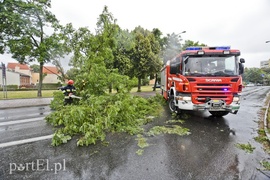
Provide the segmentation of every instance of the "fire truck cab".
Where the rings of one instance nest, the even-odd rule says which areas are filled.
[[[231,113],[236,114],[240,107],[240,98],[243,86],[241,74],[244,72],[244,68],[243,64],[246,60],[239,58],[240,54],[240,50],[232,49],[228,46],[220,46],[218,47],[189,47],[178,55],[166,63],[161,71],[161,93],[168,102],[170,111],[179,113],[182,110],[207,110],[214,116],[220,117]]]

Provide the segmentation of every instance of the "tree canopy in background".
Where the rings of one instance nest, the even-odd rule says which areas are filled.
[[[62,42],[58,34],[58,31],[60,27],[59,22],[55,16],[55,15],[50,12],[51,2],[50,0],[4,0],[1,4],[0,18],[2,23],[0,24],[1,36],[0,44],[1,48],[1,53],[7,52],[11,54],[14,59],[23,64],[37,61],[40,67],[39,74],[40,74],[39,81],[38,93],[38,97],[41,97],[42,83],[43,65],[51,61],[56,58],[59,58],[63,53],[60,42]]]
[[[196,42],[190,40],[186,40],[182,47],[180,48],[183,50],[184,50],[188,47],[195,46],[200,46],[204,47],[207,46],[207,45],[203,43],[199,43],[198,41]]]
[[[13,57],[21,63],[38,62],[39,66],[40,79],[38,92],[38,96],[41,96],[43,67],[46,63],[51,62],[56,65],[61,73],[61,81],[70,78],[74,79],[77,86],[81,86],[83,92],[87,93],[101,93],[108,89],[114,88],[121,91],[123,85],[120,85],[119,79],[123,80],[124,85],[133,86],[127,81],[133,78],[138,78],[138,92],[141,89],[142,81],[151,77],[157,77],[163,63],[177,55],[185,46],[191,46],[204,45],[189,40],[183,45],[179,34],[171,33],[164,37],[160,30],[155,28],[151,31],[139,26],[131,31],[121,29],[117,24],[112,14],[108,10],[106,5],[103,11],[98,18],[96,31],[92,32],[86,27],[81,27],[76,30],[70,23],[65,26],[61,26],[55,15],[50,12],[51,0],[6,0],[1,3],[0,10],[0,18],[3,22],[0,26],[1,33],[0,42],[0,53],[10,52]],[[61,65],[59,58],[68,53],[72,53],[72,57],[70,63],[73,67],[73,70],[66,74]],[[118,78],[119,74],[125,78]]]
[[[264,72],[268,70],[267,69],[263,70],[265,69],[255,68],[245,68],[245,73],[243,75],[243,80],[247,83],[251,83],[258,84],[256,83],[264,84],[268,84],[270,81],[270,77],[268,72]]]
[[[134,68],[133,68],[132,72],[134,76],[138,78],[138,91],[141,91],[141,82],[145,77],[158,72],[161,68],[160,49],[160,45],[158,41],[155,38],[154,34],[147,30],[146,30],[139,26],[132,31],[132,33],[134,36],[134,46],[132,50],[131,51],[130,58]]]

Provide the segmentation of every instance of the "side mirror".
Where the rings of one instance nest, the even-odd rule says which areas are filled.
[[[244,73],[244,65],[241,63],[239,63],[239,73],[240,75]]]
[[[240,59],[240,63],[245,63],[245,59],[241,58]]]

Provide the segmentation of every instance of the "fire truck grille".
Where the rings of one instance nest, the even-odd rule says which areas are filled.
[[[197,84],[197,86],[231,86],[228,84]]]
[[[230,100],[231,99],[229,95],[223,94],[210,94],[206,93],[208,94],[200,94],[194,98],[197,102],[201,103],[205,103],[207,100],[212,99],[217,99],[222,100],[226,102],[229,102]]]
[[[215,92],[213,93],[220,92],[230,92],[231,90],[231,86],[228,84],[197,84],[197,86],[195,86],[197,92],[202,92],[200,93],[206,92],[210,92],[208,93]]]
[[[195,92],[193,95],[193,100],[195,100],[197,104],[198,103],[205,103],[207,100],[212,99],[216,99],[223,100],[228,103],[230,103],[232,99],[232,88],[230,84],[198,84],[194,87]]]

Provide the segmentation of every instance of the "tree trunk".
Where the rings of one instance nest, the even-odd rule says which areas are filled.
[[[109,93],[112,93],[112,83],[110,83],[109,86]]]
[[[42,61],[40,64],[39,77],[39,81],[38,92],[37,97],[42,97],[42,89],[43,75],[43,67],[44,63]]]
[[[156,91],[157,79],[157,74],[155,74],[155,81],[153,89],[153,91]]]
[[[138,88],[137,92],[141,92],[141,77],[138,77]]]

